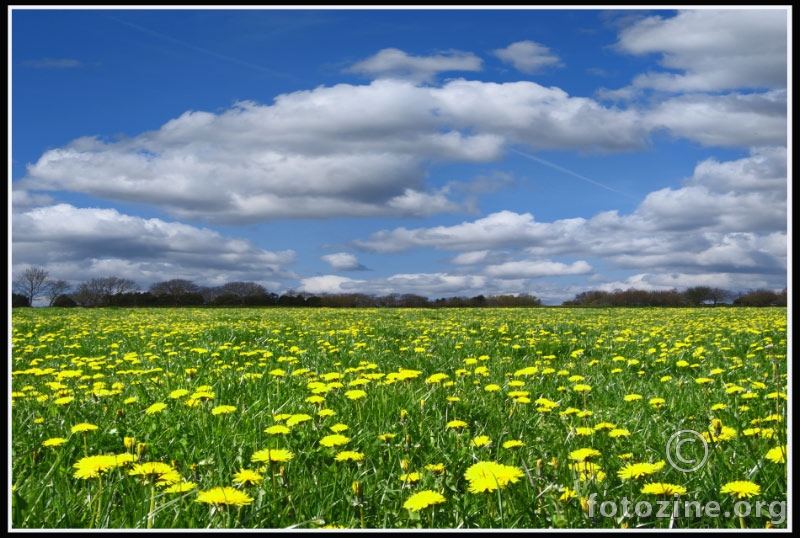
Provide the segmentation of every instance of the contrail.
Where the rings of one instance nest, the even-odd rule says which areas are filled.
[[[108,18],[125,25],[138,30],[173,42],[202,53],[230,62],[234,63],[275,76],[284,77],[292,77],[290,75],[244,61],[240,59],[224,55],[192,44],[159,32],[110,16]]]
[[[572,171],[534,155],[517,150],[513,148],[508,148],[513,152],[562,172],[607,190],[626,197],[635,201],[636,198],[629,194],[615,189],[604,184]]]

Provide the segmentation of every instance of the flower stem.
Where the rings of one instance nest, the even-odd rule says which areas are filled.
[[[155,479],[151,478],[150,483],[150,501],[149,510],[147,518],[147,529],[152,529],[154,522],[155,496]]]
[[[101,506],[102,496],[102,476],[98,474],[98,481],[97,502],[97,506],[95,515],[92,526],[95,527],[99,524]]]

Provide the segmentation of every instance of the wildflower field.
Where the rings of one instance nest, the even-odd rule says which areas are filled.
[[[12,313],[10,470],[12,528],[429,528],[757,528],[786,526],[764,514],[718,517],[631,513],[605,517],[588,502],[619,499],[717,502],[727,512],[740,500],[787,501],[787,312],[785,308],[630,309],[130,309],[41,309],[15,309]],[[697,469],[678,470],[668,452],[671,438],[679,431],[695,431],[703,440],[684,444],[681,462],[703,462]]]

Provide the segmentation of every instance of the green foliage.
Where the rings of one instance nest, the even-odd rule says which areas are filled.
[[[67,528],[142,529],[148,528],[201,529],[317,528],[327,525],[378,528],[676,528],[680,529],[739,528],[737,518],[587,518],[579,500],[596,492],[601,500],[646,500],[641,484],[652,480],[686,487],[684,498],[732,509],[734,499],[719,490],[731,480],[753,480],[762,490],[754,500],[786,501],[786,466],[766,459],[768,450],[786,445],[787,317],[786,308],[690,309],[331,309],[161,308],[157,309],[21,309],[12,311],[11,526],[16,529]],[[684,474],[668,466],[642,479],[624,480],[617,475],[628,461],[665,461],[668,439],[680,429],[708,432],[716,421],[737,433],[729,439],[713,441],[710,459],[698,471]],[[74,465],[87,455],[137,453],[140,461],[171,464],[182,480],[198,484],[194,490],[176,494],[128,474],[131,465],[112,469],[95,478],[76,478]],[[472,493],[464,473],[477,461],[492,461],[522,469],[522,479],[489,493]],[[198,500],[198,492],[233,486],[253,499],[250,504],[214,509]],[[580,482],[569,455],[579,448],[594,448],[605,478]],[[415,512],[403,507],[411,495],[424,489],[440,492],[447,500]],[[268,448],[292,451],[293,459],[264,467],[252,461],[253,454]],[[349,441],[341,447],[325,447],[319,443],[340,422]],[[236,485],[233,477],[244,468],[263,475],[260,485]],[[334,460],[340,449],[364,453],[363,462]],[[744,520],[747,527],[764,528],[769,517],[751,515]],[[264,430],[277,424],[289,425],[289,434],[270,434]],[[312,419],[292,425],[284,415],[308,414]],[[72,426],[86,422],[99,429],[72,434]],[[604,422],[630,433],[613,437]],[[579,491],[575,498],[561,500],[566,487]],[[420,475],[416,483],[399,477],[414,471]],[[466,422],[464,429],[446,427],[454,419]],[[366,391],[364,399],[352,399],[351,389]],[[488,436],[487,446],[474,445],[477,436]],[[45,441],[64,438],[64,444],[45,447]],[[443,473],[425,467],[443,463]],[[523,446],[505,448],[514,439]]]

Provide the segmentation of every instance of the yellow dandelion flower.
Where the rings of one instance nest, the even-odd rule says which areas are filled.
[[[169,398],[173,399],[177,399],[187,395],[190,393],[187,389],[177,389],[170,392],[169,397]]]
[[[319,444],[326,447],[332,447],[342,445],[348,443],[350,440],[350,438],[340,434],[334,434],[323,437],[319,442]]]
[[[363,461],[365,455],[362,453],[354,451],[344,451],[337,453],[335,457],[335,461]]]
[[[134,457],[130,454],[111,454],[109,455],[99,455],[84,457],[72,466],[76,469],[73,477],[78,478],[85,479],[98,477],[101,473],[113,468],[122,466],[133,461]]]
[[[196,502],[200,502],[214,505],[218,507],[229,506],[240,506],[252,503],[254,499],[245,493],[231,487],[218,487],[210,490],[199,492]]]
[[[197,484],[193,482],[180,482],[171,485],[161,490],[166,493],[184,493],[192,490],[196,488]]]
[[[67,442],[67,439],[59,437],[55,437],[57,438],[52,438],[48,439],[43,442],[42,446],[47,447],[57,447]]]
[[[728,493],[739,498],[747,498],[761,494],[760,493],[760,486],[750,481],[732,481],[723,485],[720,491],[722,493]]]
[[[629,430],[622,428],[615,428],[608,432],[609,437],[616,438],[630,436],[630,434]]]
[[[642,395],[638,394],[629,394],[625,396],[624,395],[623,400],[626,402],[630,402],[637,401],[642,399]]]
[[[577,492],[567,487],[565,487],[562,494],[560,496],[558,500],[564,502],[568,501],[573,498],[577,498]]]
[[[579,436],[590,436],[594,434],[595,432],[594,428],[588,427],[578,427],[576,428],[575,429],[575,434]]]
[[[435,373],[427,378],[425,381],[426,384],[433,384],[440,383],[445,380],[449,378],[449,375],[442,373]]]
[[[237,406],[225,405],[221,405],[214,407],[211,411],[212,415],[217,415],[233,413],[237,410]]]
[[[357,390],[350,390],[346,392],[345,391],[345,396],[349,399],[353,400],[357,400],[365,398],[367,395],[366,391],[355,389]]]
[[[434,473],[441,474],[442,474],[446,471],[445,466],[443,463],[438,463],[434,464],[428,464],[424,466],[424,469]]]
[[[405,508],[412,511],[420,511],[430,506],[441,503],[445,503],[446,499],[442,494],[432,490],[423,490],[413,495],[407,499],[403,506]]]
[[[597,431],[603,430],[605,429],[610,430],[616,428],[616,425],[612,423],[608,422],[602,422],[595,425],[594,428]]]
[[[148,407],[145,411],[146,414],[150,415],[159,413],[164,410],[167,406],[165,403],[157,402]]]
[[[233,484],[240,484],[244,486],[253,485],[258,485],[263,479],[262,475],[256,472],[251,470],[242,469],[234,475],[233,480]]]
[[[98,426],[88,423],[79,423],[71,428],[71,433],[84,433],[90,431],[97,430]]]
[[[494,462],[479,461],[471,466],[467,469],[464,476],[470,482],[469,491],[473,493],[490,492],[506,487],[510,483],[517,483],[523,476],[523,471],[517,467],[505,465]]]
[[[471,442],[472,446],[479,447],[487,446],[487,445],[491,444],[491,441],[489,437],[485,435],[480,435],[482,436],[475,437]]]
[[[313,420],[311,416],[307,414],[293,414],[287,419],[285,423],[287,427],[292,427],[303,422],[309,421]]]
[[[460,420],[453,420],[448,422],[445,426],[446,428],[451,429],[455,429],[464,428],[468,426],[469,425],[465,422]]]
[[[162,478],[162,476],[175,472],[175,470],[171,465],[161,462],[145,462],[147,463],[137,464],[127,473],[132,476],[141,476],[143,480],[158,480]]]
[[[292,431],[286,426],[281,424],[277,424],[269,427],[264,430],[264,432],[273,435],[287,435]]]
[[[402,482],[409,483],[414,483],[419,481],[423,476],[418,472],[412,472],[410,473],[405,473],[399,476],[399,478]]]
[[[346,425],[341,423],[338,423],[330,427],[331,428],[329,429],[335,433],[340,433],[349,429],[349,426]]]
[[[511,440],[504,442],[502,445],[503,448],[510,449],[518,448],[524,446],[524,443],[520,440]]]
[[[395,437],[396,437],[396,434],[392,433],[384,433],[386,434],[381,434],[377,437],[381,440],[385,442],[389,442],[391,440]]]
[[[251,461],[258,462],[285,462],[293,459],[294,454],[291,451],[282,449],[264,449],[254,453],[251,457]]]
[[[641,488],[641,493],[645,494],[662,495],[668,497],[672,497],[676,495],[682,495],[686,493],[686,488],[682,486],[666,483],[647,483]]]
[[[630,463],[618,471],[618,476],[624,480],[635,478],[655,473],[664,467],[665,463],[666,462],[661,461],[654,463]]]
[[[595,456],[601,456],[601,451],[591,448],[581,448],[571,452],[569,455],[570,459],[578,461],[584,461],[589,458]]]
[[[765,457],[771,461],[775,463],[786,463],[787,447],[786,445],[772,448],[766,453]]]

